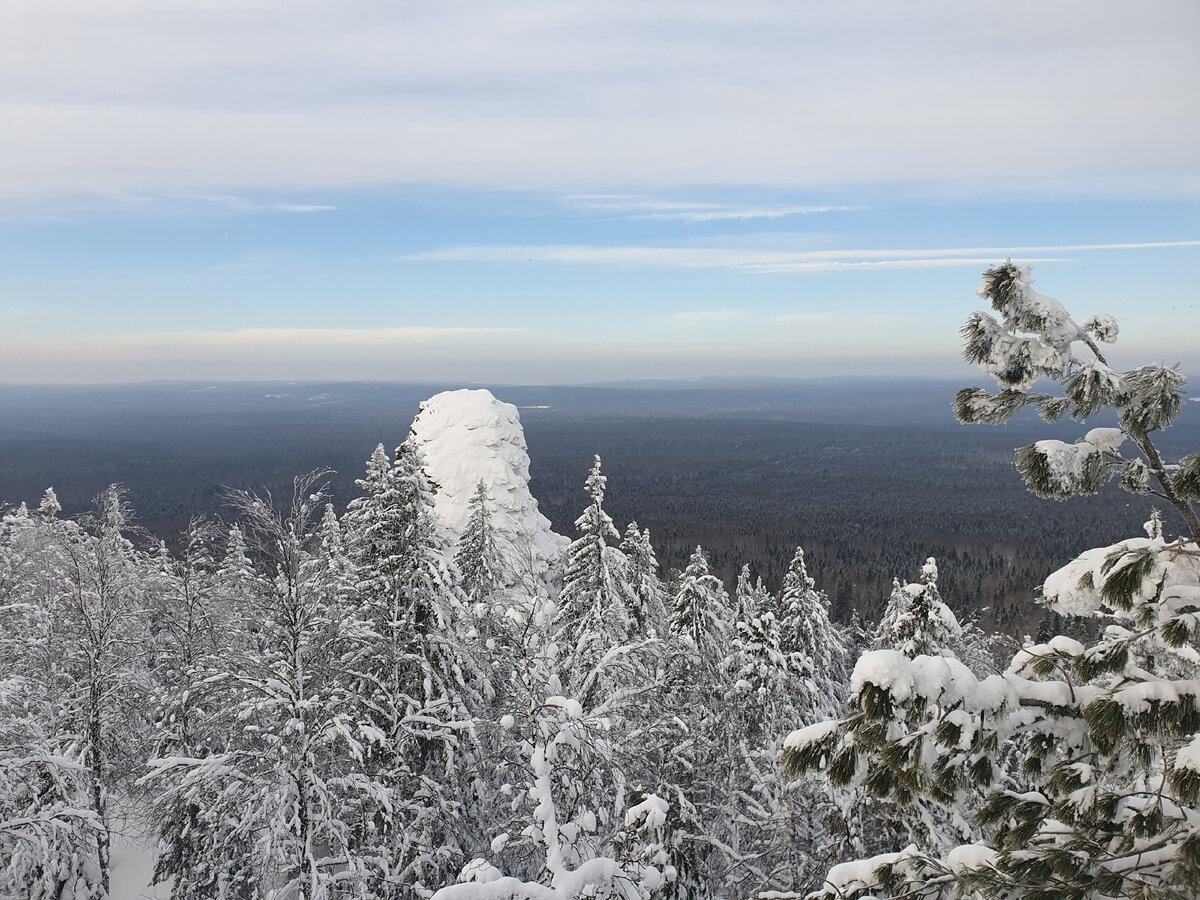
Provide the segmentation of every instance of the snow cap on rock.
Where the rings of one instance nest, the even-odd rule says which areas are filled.
[[[462,389],[440,393],[423,402],[412,426],[412,438],[423,453],[426,470],[438,486],[434,507],[456,542],[469,518],[469,501],[481,480],[488,494],[490,519],[500,556],[505,562],[505,579],[510,585],[529,574],[543,576],[564,551],[570,540],[553,532],[529,490],[529,457],[518,411],[514,405],[497,400],[488,390]]]

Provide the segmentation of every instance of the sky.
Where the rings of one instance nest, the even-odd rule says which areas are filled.
[[[1101,311],[1117,316],[1123,335],[1107,356],[1117,368],[1162,361],[1200,375],[1200,304],[1192,275],[1200,264],[1200,5],[1191,0],[1023,2],[672,2],[269,2],[265,0],[6,0],[0,7],[0,382],[284,379],[534,383],[740,375],[967,375],[957,329],[976,307],[980,272],[1006,257],[1033,266],[1039,291],[1059,298],[1081,320]]]

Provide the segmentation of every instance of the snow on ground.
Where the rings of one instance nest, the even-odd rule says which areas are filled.
[[[412,436],[424,454],[427,471],[439,487],[435,507],[456,541],[469,516],[468,502],[481,478],[489,493],[491,515],[498,548],[511,567],[510,584],[528,573],[540,576],[565,552],[569,539],[554,533],[529,490],[529,457],[517,407],[496,399],[489,391],[464,389],[440,393],[422,403],[420,412],[412,424]]]
[[[166,900],[170,895],[170,884],[151,885],[154,863],[154,837],[143,834],[139,828],[131,822],[113,824],[110,864],[110,900]]]

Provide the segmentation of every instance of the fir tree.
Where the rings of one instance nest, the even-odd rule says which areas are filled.
[[[830,620],[828,600],[824,593],[816,590],[814,581],[808,574],[802,548],[798,547],[784,579],[779,604],[782,613],[779,628],[781,652],[802,658],[806,676],[803,683],[809,695],[805,703],[799,704],[801,717],[810,721],[817,713],[830,714],[837,710],[842,689],[847,679],[847,652],[841,632]]]
[[[760,577],[752,581],[750,565],[745,563],[739,573],[735,589],[734,604],[735,622],[748,622],[763,613],[769,611],[778,616],[777,602],[765,588]]]
[[[675,597],[670,623],[671,632],[683,641],[685,655],[699,668],[710,673],[715,672],[726,655],[733,630],[733,616],[725,589],[718,578],[710,574],[707,560],[701,547],[697,546],[685,570]]]
[[[936,655],[951,651],[951,647],[961,638],[962,629],[953,613],[941,599],[937,586],[938,572],[935,560],[931,556],[923,565],[919,582],[901,586],[898,579],[893,582],[893,590],[874,641],[876,648],[894,649],[911,658],[922,655]]]
[[[484,604],[492,598],[503,584],[502,565],[491,522],[488,491],[482,480],[477,483],[476,490],[468,502],[469,513],[467,522],[460,537],[455,559],[460,573],[463,590],[470,601]]]
[[[628,525],[619,547],[628,562],[628,582],[632,589],[632,596],[636,602],[632,611],[636,633],[645,636],[664,636],[667,632],[666,593],[658,574],[659,566],[651,541],[649,529],[640,530],[635,520]]]
[[[445,562],[446,549],[433,508],[434,485],[425,471],[418,447],[410,440],[400,444],[390,465],[380,446],[368,462],[366,476],[357,483],[367,493],[351,502],[346,515],[347,540],[358,580],[354,611],[356,627],[344,661],[361,713],[385,739],[371,751],[368,768],[387,800],[379,805],[365,832],[356,835],[363,852],[383,860],[375,889],[382,896],[402,896],[419,885],[433,886],[461,864],[466,838],[464,812],[474,793],[472,708],[477,706],[482,677],[463,644],[465,612],[456,574]]]
[[[633,589],[625,579],[626,560],[611,543],[620,539],[611,519],[602,507],[607,478],[601,472],[601,460],[597,455],[584,487],[590,502],[575,524],[580,536],[569,546],[556,622],[558,643],[564,656],[562,664],[572,685],[579,685],[610,649],[625,644],[632,632]]]

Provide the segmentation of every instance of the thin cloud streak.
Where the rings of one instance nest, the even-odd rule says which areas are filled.
[[[679,221],[690,224],[712,221],[731,220],[774,219],[797,215],[812,215],[830,212],[857,211],[866,208],[859,206],[794,206],[778,208],[738,208],[720,209],[704,212],[663,212],[634,215],[626,218],[665,221]]]
[[[1200,239],[1184,241],[1066,245],[1027,247],[908,249],[866,249],[791,251],[682,247],[661,247],[564,245],[521,246],[505,245],[465,246],[422,251],[401,256],[401,260],[455,262],[543,262],[571,264],[633,266],[696,269],[732,269],[749,272],[813,272],[879,268],[910,269],[989,265],[1000,259],[1019,255],[1025,263],[1063,262],[1062,258],[1043,255],[1052,253],[1160,249],[1200,246]]]
[[[404,326],[376,329],[292,328],[259,328],[222,331],[193,331],[159,332],[76,338],[21,339],[23,344],[35,343],[64,348],[110,347],[132,350],[149,348],[196,349],[206,350],[221,348],[239,349],[329,346],[373,346],[420,343],[477,335],[522,333],[526,329],[507,327],[461,327]]]
[[[799,215],[812,215],[831,212],[858,211],[868,208],[863,206],[833,205],[752,206],[691,201],[663,200],[641,195],[619,194],[578,194],[566,196],[563,200],[569,208],[580,210],[628,214],[615,217],[632,220],[677,221],[689,224],[716,221],[730,221],[760,219],[775,219]]]
[[[282,202],[263,202],[232,194],[198,193],[160,192],[146,195],[119,195],[119,201],[128,204],[150,204],[168,201],[200,203],[215,205],[236,212],[276,212],[307,213],[333,211],[339,209],[335,205]]]

